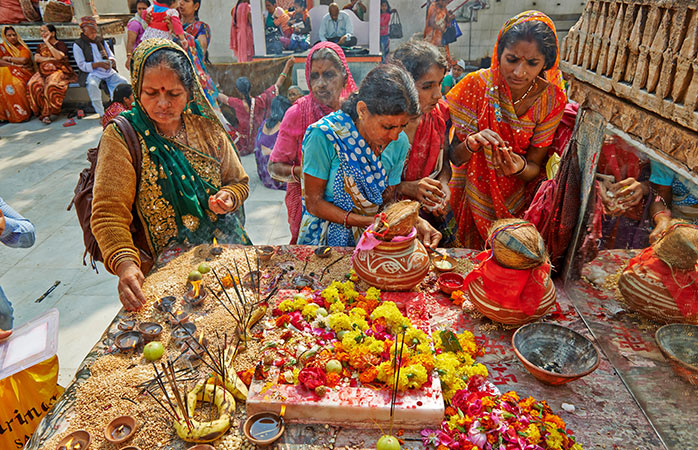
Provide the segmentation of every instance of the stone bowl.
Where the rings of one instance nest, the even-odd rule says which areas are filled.
[[[689,382],[694,385],[698,385],[698,326],[686,324],[671,324],[660,327],[654,335],[660,349],[668,361],[675,373]]]
[[[584,336],[566,327],[547,323],[536,322],[521,327],[512,335],[512,344],[516,355],[528,371],[541,382],[552,385],[561,385],[578,379],[594,371],[600,363],[600,355],[594,344]]]

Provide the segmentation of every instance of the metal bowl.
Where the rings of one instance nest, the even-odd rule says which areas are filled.
[[[660,327],[654,335],[660,349],[668,361],[675,373],[689,382],[694,385],[698,385],[698,326],[686,324],[671,324]]]
[[[541,382],[552,385],[561,385],[580,378],[592,372],[598,367],[600,360],[599,352],[593,343],[582,335],[566,327],[541,322],[528,324],[519,328],[512,337],[512,343],[516,355],[528,371]]]

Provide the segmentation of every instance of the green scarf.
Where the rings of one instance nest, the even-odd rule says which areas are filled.
[[[215,186],[199,176],[185,156],[184,149],[212,159],[213,157],[202,153],[197,150],[165,137],[158,133],[156,126],[146,113],[140,101],[140,94],[145,62],[151,54],[166,47],[187,55],[178,45],[169,40],[151,39],[141,43],[134,54],[131,64],[131,76],[135,101],[131,110],[120,114],[128,119],[144,142],[150,158],[159,171],[158,184],[161,189],[163,198],[173,206],[178,232],[178,243],[188,242],[197,244],[210,241],[215,234],[221,239],[225,235],[234,237],[233,242],[249,244],[249,240],[241,224],[232,225],[224,216],[217,216],[208,209],[208,198],[219,190],[220,186]],[[195,78],[191,97],[186,109],[189,113],[209,118],[218,125],[222,133],[229,138],[206,98],[200,84],[196,78],[196,71],[192,68]],[[183,222],[183,216],[193,216],[199,224],[195,229],[189,229]],[[223,238],[223,242],[232,240]],[[222,233],[217,232],[220,227]]]

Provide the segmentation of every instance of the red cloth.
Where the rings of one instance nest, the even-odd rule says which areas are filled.
[[[0,23],[7,24],[14,24],[27,21],[26,19],[19,1],[17,0],[0,0]]]
[[[441,99],[434,109],[428,115],[423,115],[416,131],[414,139],[403,172],[403,181],[415,181],[430,176],[434,171],[437,165],[438,161],[442,156],[442,151],[445,138],[446,124],[449,117],[448,103]]]
[[[102,122],[103,128],[106,128],[110,121],[117,116],[122,112],[126,111],[126,109],[122,103],[118,102],[114,102],[106,108],[105,112],[102,118]]]
[[[698,314],[698,269],[690,270],[674,270],[667,264],[657,257],[651,246],[629,261],[627,270],[639,264],[649,271],[652,271],[659,275],[663,283],[672,296],[680,312],[686,317]]]
[[[238,122],[238,126],[234,128],[240,138],[237,143],[237,148],[242,156],[248,155],[254,151],[254,143],[260,127],[262,123],[267,117],[271,106],[271,102],[278,93],[277,85],[272,85],[261,94],[252,99],[252,105],[249,110],[246,103],[243,99],[233,97],[229,97],[228,104],[235,112]]]
[[[252,27],[248,19],[251,11],[249,3],[239,3],[232,11],[233,19],[231,23],[230,42],[230,47],[236,55],[238,62],[247,62],[251,61],[254,54],[254,49]]]
[[[464,286],[466,287],[475,280],[482,278],[483,288],[489,299],[505,308],[520,311],[528,315],[535,313],[546,291],[546,285],[550,272],[550,262],[532,269],[522,270],[505,268],[498,264],[492,254],[492,249],[479,253],[476,258],[480,263],[466,276]]]
[[[333,109],[317,101],[311,93],[299,99],[287,110],[281,123],[278,136],[270,157],[270,161],[300,166],[302,162],[302,142],[307,127],[329,113],[333,112]],[[289,225],[292,237],[290,244],[296,244],[302,216],[302,191],[300,183],[287,183],[285,201],[287,208]],[[345,86],[339,98],[344,99],[357,89],[355,82],[349,70],[345,55],[339,45],[324,41],[316,44],[308,54],[305,64],[306,80],[310,81],[311,62],[313,53],[321,48],[330,48],[337,53],[343,64],[348,78]]]

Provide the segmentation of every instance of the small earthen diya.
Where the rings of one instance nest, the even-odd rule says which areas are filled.
[[[129,331],[133,329],[135,327],[136,321],[131,319],[126,319],[122,320],[118,323],[117,328],[121,331]]]
[[[279,439],[285,430],[285,424],[282,416],[272,412],[264,412],[253,415],[247,419],[243,426],[243,431],[247,439],[258,446],[267,446]]]
[[[159,337],[163,329],[161,325],[157,323],[153,322],[143,322],[138,325],[137,329],[142,335],[145,341],[148,342],[155,340]]]
[[[125,352],[132,351],[142,344],[143,340],[142,334],[140,332],[131,330],[123,332],[117,335],[114,340],[115,344],[120,351]]]
[[[165,296],[156,301],[154,306],[158,310],[163,312],[167,312],[171,311],[172,307],[176,301],[176,297],[172,296]]]
[[[83,430],[78,430],[71,433],[66,436],[58,443],[57,450],[85,450],[89,447],[91,440],[91,436],[87,431]]]
[[[190,290],[184,295],[184,299],[186,303],[192,306],[198,306],[202,304],[204,300],[207,296],[207,291],[203,287],[203,282],[199,280],[197,281],[189,281]]]
[[[194,335],[197,329],[195,324],[190,322],[180,324],[172,330],[171,336],[176,340],[182,340]]]
[[[322,258],[326,258],[330,257],[332,253],[332,248],[330,247],[325,246],[321,247],[318,247],[318,248],[314,250],[314,253],[317,257]]]
[[[186,312],[179,310],[174,312],[170,315],[168,319],[170,324],[173,325],[179,325],[188,322],[189,316]]]
[[[258,249],[258,255],[260,262],[264,262],[265,263],[269,261],[273,256],[275,252],[275,251],[274,247],[270,246],[263,246]]]
[[[210,254],[214,256],[218,256],[222,254],[223,250],[223,248],[219,246],[215,237],[214,236],[212,246],[210,250]]]
[[[133,416],[119,416],[111,421],[105,428],[104,434],[106,439],[113,444],[120,444],[131,438],[134,434],[137,426],[137,422]]]
[[[306,287],[312,287],[313,281],[309,276],[304,275],[300,274],[302,275],[298,275],[293,278],[293,284],[296,289],[302,289]]]

